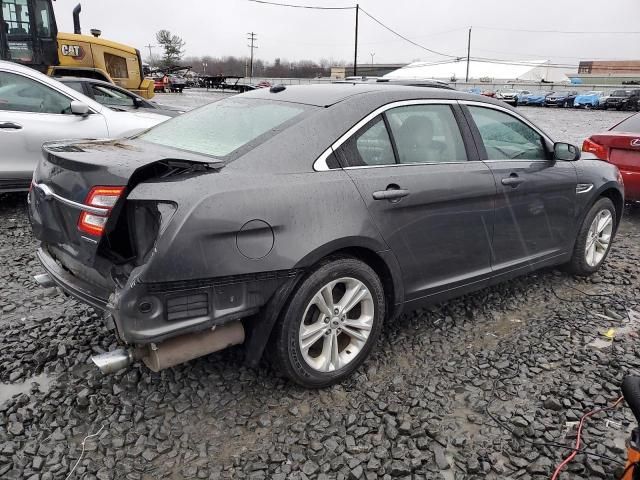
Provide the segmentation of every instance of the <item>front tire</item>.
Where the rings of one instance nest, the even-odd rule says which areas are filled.
[[[365,262],[349,257],[333,257],[324,261],[303,280],[282,312],[274,334],[274,357],[279,368],[289,379],[306,388],[322,388],[344,380],[366,359],[376,342],[381,330],[386,310],[386,304],[383,286],[377,274]]]
[[[577,237],[569,267],[573,274],[585,276],[590,275],[598,270],[608,255],[616,229],[616,210],[610,198],[600,198],[590,209],[584,220]]]

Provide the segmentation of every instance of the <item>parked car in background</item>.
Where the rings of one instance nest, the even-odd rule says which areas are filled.
[[[274,361],[289,378],[306,387],[323,387],[343,380],[363,362],[375,346],[384,321],[393,322],[400,313],[472,291],[549,265],[568,264],[573,273],[587,275],[597,271],[608,254],[624,205],[618,169],[594,158],[581,160],[579,147],[552,141],[541,129],[499,101],[445,89],[369,84],[271,87],[228,98],[191,111],[128,140],[48,144],[33,178],[29,210],[35,237],[41,242],[38,257],[47,273],[39,281],[56,284],[86,303],[108,312],[109,326],[154,371],[245,341],[249,364],[257,363],[268,341]],[[122,349],[93,357],[105,372],[129,365],[133,353]]]
[[[477,87],[473,87],[465,90],[466,93],[468,93],[480,95],[482,94],[482,89],[481,89]]]
[[[577,91],[555,91],[545,97],[544,104],[545,107],[553,106],[564,107],[573,107],[575,99],[578,93]]]
[[[187,83],[185,78],[179,75],[171,74],[166,75],[167,80],[165,82],[165,90],[169,90],[170,92],[181,93],[186,86]]]
[[[527,94],[523,94],[518,97],[518,105],[539,106],[543,106],[546,96],[552,92],[544,91],[537,91],[539,92],[534,92]]]
[[[612,91],[601,107],[604,109],[614,108],[617,110],[633,110],[638,111],[639,107],[640,89],[619,89]]]
[[[100,138],[126,136],[140,131],[157,124],[169,118],[149,111],[120,112],[109,109],[64,84],[33,69],[10,62],[0,61],[0,144],[2,151],[0,158],[0,192],[21,191],[28,189],[35,165],[42,155],[42,144],[47,141],[80,138]]]
[[[494,90],[486,89],[482,89],[481,95],[488,97],[493,98],[495,97],[496,93]]]
[[[610,92],[608,93],[604,93],[602,97],[600,97],[597,108],[602,109],[604,109],[604,106],[608,98],[610,98],[611,93]]]
[[[154,92],[165,92],[165,84],[163,80],[163,77],[155,77],[153,78],[154,84]]]
[[[516,106],[518,105],[520,96],[530,94],[531,92],[527,90],[507,89],[503,89],[505,90],[500,90],[496,93],[495,98],[503,101],[511,105]]]
[[[600,101],[604,94],[602,91],[589,91],[577,95],[574,100],[573,106],[577,108],[594,109],[599,107]]]
[[[582,151],[594,154],[599,158],[617,166],[622,174],[626,199],[634,201],[640,201],[640,114],[635,114],[613,126],[609,131],[591,136],[583,142]]]
[[[185,112],[174,107],[159,104],[153,101],[147,100],[127,90],[104,81],[95,79],[75,77],[55,77],[58,81],[91,98],[99,103],[117,111],[134,111],[140,109],[147,109],[152,112],[169,117],[173,117]]]

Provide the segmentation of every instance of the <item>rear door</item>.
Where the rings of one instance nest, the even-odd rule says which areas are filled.
[[[495,271],[507,270],[535,263],[567,252],[573,244],[576,221],[575,210],[577,175],[572,162],[555,161],[543,135],[527,122],[508,109],[486,104],[471,104],[464,106],[477,137],[481,156],[492,171],[497,189],[495,212],[492,265]]]
[[[489,168],[478,160],[468,130],[460,131],[459,120],[463,120],[456,102],[411,101],[385,106],[335,151],[357,187],[384,239],[397,258],[402,271],[406,300],[411,301],[440,291],[478,281],[490,273],[490,244],[493,227],[493,201],[495,185]]]
[[[0,143],[3,152],[0,158],[0,189],[23,188],[28,186],[34,168],[41,156],[41,146],[46,141],[69,138],[106,137],[108,133],[104,117],[100,114],[91,114],[85,117],[72,114],[70,108],[72,99],[62,93],[34,79],[12,72],[0,71]]]

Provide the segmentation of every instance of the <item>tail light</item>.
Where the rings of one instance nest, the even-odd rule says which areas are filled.
[[[599,159],[607,161],[609,160],[609,152],[607,147],[596,142],[589,138],[584,140],[582,147],[582,151],[591,153],[598,157]]]
[[[125,188],[124,186],[96,186],[90,190],[84,202],[86,205],[106,209],[106,214],[101,215],[84,211],[81,214],[78,221],[78,227],[80,231],[91,235],[98,236],[102,236],[106,224],[112,209],[121,195]]]

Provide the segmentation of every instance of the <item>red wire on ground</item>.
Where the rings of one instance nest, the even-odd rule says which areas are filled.
[[[599,409],[591,410],[593,411],[588,412],[581,417],[578,428],[576,442],[575,447],[571,454],[561,463],[558,466],[552,475],[551,480],[557,480],[561,470],[569,463],[574,459],[580,449],[582,429],[584,424],[585,420],[591,416],[597,413],[610,410],[616,408],[619,403],[623,401],[624,397],[619,397],[613,405]]]

